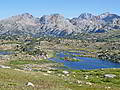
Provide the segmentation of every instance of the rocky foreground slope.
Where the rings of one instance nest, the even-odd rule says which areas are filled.
[[[57,36],[61,37],[69,35],[75,35],[79,33],[100,33],[107,32],[111,30],[119,30],[120,28],[120,16],[119,16],[115,14],[108,13],[104,13],[100,15],[96,16],[88,13],[84,13],[79,16],[79,17],[71,19],[68,19],[63,16],[59,14],[45,15],[39,18],[33,16],[28,13],[27,13],[19,15],[10,17],[6,19],[0,20],[0,35],[26,35],[39,36],[44,35]]]

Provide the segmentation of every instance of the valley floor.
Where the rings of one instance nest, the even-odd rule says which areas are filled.
[[[51,57],[55,57],[56,53],[62,51],[66,51],[75,52],[75,50],[80,50],[84,54],[79,56],[84,57],[90,57],[103,58],[111,60],[111,56],[116,55],[112,60],[116,62],[116,61],[119,62],[119,53],[120,55],[119,48],[119,42],[111,43],[101,42],[94,42],[96,43],[86,41],[76,40],[61,39],[61,40],[57,39],[45,40],[37,39],[33,39],[30,41],[21,41],[13,40],[15,41],[5,40],[1,40],[0,45],[0,90],[120,90],[120,69],[106,69],[86,70],[68,70],[58,69],[56,68],[63,67],[64,69],[64,65],[62,64],[47,60],[47,59]],[[114,75],[116,76],[112,78],[110,77],[105,77],[106,74]],[[32,83],[34,85],[27,85],[28,82]],[[115,48],[110,49],[113,45]]]

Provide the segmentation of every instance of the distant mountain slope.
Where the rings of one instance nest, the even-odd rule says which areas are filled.
[[[69,21],[74,25],[78,27],[83,31],[81,32],[96,32],[94,33],[98,32],[97,33],[109,31],[108,30],[120,29],[120,16],[116,15],[117,14],[104,13],[100,15],[96,16],[93,15],[88,13],[85,13],[81,14],[78,18],[74,18]]]
[[[26,13],[19,15],[10,17],[6,19],[0,20],[0,35],[26,35],[39,36],[44,35],[57,36],[64,37],[62,36],[73,35],[79,33],[99,33],[108,32],[110,30],[119,30],[120,28],[120,16],[116,15],[117,14],[104,13],[100,15],[96,16],[89,13],[84,13],[79,16],[79,17],[71,19],[67,19],[63,16],[59,14],[45,15],[39,18],[35,17],[28,13]]]

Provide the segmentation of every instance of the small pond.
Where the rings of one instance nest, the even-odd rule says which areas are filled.
[[[0,51],[0,55],[10,55],[14,53],[11,51]]]
[[[119,63],[115,63],[107,60],[102,60],[94,58],[82,57],[75,57],[73,58],[80,59],[80,61],[74,61],[76,62],[71,61],[61,60],[60,58],[66,57],[67,56],[72,57],[72,55],[82,55],[80,53],[68,52],[59,52],[61,53],[57,53],[55,58],[50,58],[49,60],[55,61],[61,63],[65,64],[63,65],[69,68],[70,69],[74,69],[78,70],[83,69],[88,70],[95,69],[110,68],[120,68],[120,64]]]

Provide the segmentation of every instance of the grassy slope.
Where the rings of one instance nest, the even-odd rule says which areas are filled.
[[[66,89],[67,90],[65,86],[63,85],[62,80],[58,80],[60,79],[55,76],[54,77],[50,75],[51,76],[46,76],[42,73],[32,72],[19,71],[8,69],[0,69],[0,90],[43,90],[41,89],[47,90],[45,89],[50,90],[58,90],[56,89],[62,90]],[[26,84],[27,82],[31,82],[35,85],[34,89],[33,87],[29,87],[25,86],[25,82]]]
[[[45,73],[47,72],[28,72],[19,70],[7,69],[0,69],[0,90],[107,90],[106,87],[112,87],[109,90],[118,90],[120,89],[119,82],[120,82],[119,77],[120,70],[119,69],[115,69],[97,70],[84,71],[86,70],[76,71],[70,71],[70,76],[68,76],[64,75],[64,77],[60,76],[57,75],[60,74],[62,75],[62,73],[61,71],[57,71],[53,74],[48,74],[46,77]],[[102,77],[100,77],[106,73],[112,73],[117,75],[117,78],[111,79],[106,79]],[[93,85],[88,85],[84,83],[80,84],[76,83],[77,80],[79,80],[83,82],[91,82],[92,84]],[[36,86],[34,87],[28,87],[24,84],[27,82],[31,82]],[[88,75],[89,77],[88,79],[84,79],[85,75]],[[74,76],[76,77],[73,77]]]

